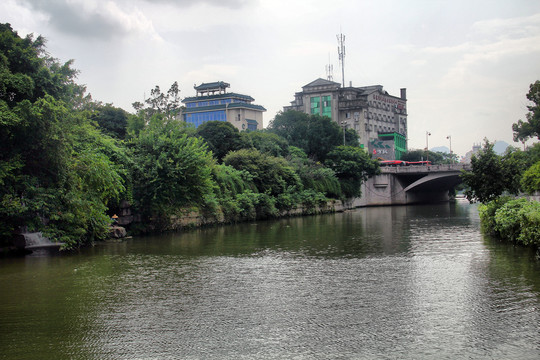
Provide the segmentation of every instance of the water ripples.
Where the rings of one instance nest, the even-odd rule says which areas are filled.
[[[354,212],[200,231],[151,239],[135,239],[127,243],[94,249],[88,255],[67,261],[60,257],[48,265],[52,274],[62,274],[62,282],[54,282],[44,273],[33,278],[10,268],[9,275],[17,274],[26,295],[31,296],[40,282],[55,284],[59,297],[41,288],[42,302],[35,302],[44,310],[67,309],[64,313],[40,318],[38,313],[11,302],[9,309],[33,316],[37,324],[53,320],[59,340],[54,349],[44,344],[52,338],[31,340],[35,347],[57,359],[353,359],[394,358],[406,359],[505,358],[531,359],[540,357],[539,266],[532,262],[522,266],[524,260],[504,247],[487,242],[479,232],[478,220],[467,207],[461,210],[443,207],[406,207],[379,209],[360,209]],[[0,332],[0,345],[14,355],[16,347],[6,345],[23,333],[25,317],[15,318],[2,311],[2,327],[9,325],[18,332]],[[18,349],[21,355],[8,358],[32,358],[32,352]],[[45,334],[47,326],[33,328],[36,336]],[[7,278],[0,273],[0,285],[8,286]]]

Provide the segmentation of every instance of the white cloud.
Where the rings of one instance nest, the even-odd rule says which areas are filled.
[[[533,15],[522,17],[507,18],[507,19],[500,18],[478,21],[473,24],[472,29],[481,34],[492,35],[499,37],[527,37],[537,35],[540,31],[540,14],[533,14]]]
[[[19,3],[34,15],[48,22],[51,27],[59,30],[62,34],[74,37],[92,39],[99,39],[107,41],[118,37],[133,36],[147,36],[155,41],[161,39],[153,27],[152,21],[147,18],[144,13],[131,5],[109,0],[52,0],[48,1],[30,0],[24,0]]]
[[[130,34],[135,33],[148,36],[153,40],[158,41],[164,41],[154,28],[152,21],[147,18],[142,11],[136,8],[128,12],[122,9],[114,1],[108,1],[102,7],[93,10],[100,13],[111,22],[116,22],[122,28],[125,33]]]

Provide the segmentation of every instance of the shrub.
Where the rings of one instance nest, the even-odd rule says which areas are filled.
[[[540,203],[535,201],[530,201],[526,204],[525,204],[521,211],[521,231],[517,239],[517,241],[525,245],[533,245],[539,248],[540,244]]]
[[[326,206],[327,198],[321,193],[315,191],[311,189],[307,189],[300,193],[300,200],[304,208],[304,213],[308,214],[312,214],[316,213],[317,207]]]
[[[238,208],[238,215],[241,220],[256,220],[256,206],[258,199],[258,194],[249,190],[239,194],[237,194],[235,198]]]
[[[505,197],[480,206],[480,216],[483,228],[486,229],[502,238],[519,244],[540,247],[540,203],[535,201],[531,201],[522,198],[518,199],[512,199]]]
[[[522,209],[528,201],[522,198],[509,201],[500,207],[495,213],[495,230],[502,238],[507,239],[516,243],[521,231],[521,227]]]
[[[494,200],[488,202],[484,204],[479,204],[479,213],[481,221],[482,228],[486,233],[496,234],[495,227],[495,214],[498,209],[513,198],[509,197],[501,197]]]

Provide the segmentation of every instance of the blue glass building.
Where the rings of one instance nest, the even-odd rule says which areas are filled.
[[[251,96],[235,93],[227,93],[225,90],[231,86],[227,82],[220,81],[211,83],[204,83],[198,86],[193,86],[197,93],[195,97],[188,97],[182,100],[185,105],[182,115],[183,120],[194,125],[196,127],[208,121],[226,121],[232,124],[239,130],[259,130],[263,128],[263,114],[266,110],[263,106],[252,104],[254,100]]]

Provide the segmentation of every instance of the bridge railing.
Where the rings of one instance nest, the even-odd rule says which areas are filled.
[[[454,172],[464,170],[471,170],[470,164],[439,164],[435,165],[421,165],[399,166],[389,166],[381,167],[381,173],[393,173],[397,174],[399,173],[403,174],[408,173],[412,174],[415,173],[445,172]]]

